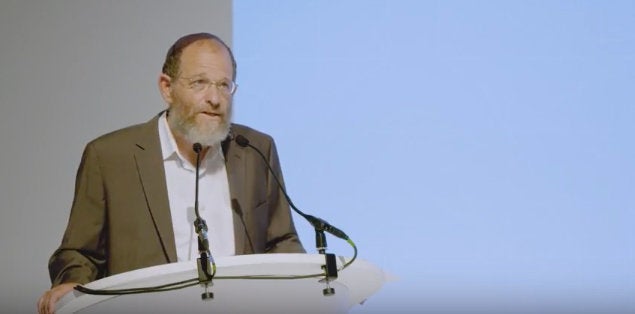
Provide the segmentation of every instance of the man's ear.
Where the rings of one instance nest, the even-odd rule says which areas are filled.
[[[158,86],[162,97],[167,104],[172,104],[172,78],[167,75],[163,73],[162,72],[159,76],[158,81]]]

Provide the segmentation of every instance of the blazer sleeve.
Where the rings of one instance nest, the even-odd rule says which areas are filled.
[[[267,233],[267,240],[265,251],[269,253],[304,253],[306,252],[301,243],[297,234],[290,211],[290,207],[283,193],[280,189],[275,179],[269,172],[266,172],[268,176],[267,181],[267,190],[270,218]],[[268,160],[274,172],[284,187],[284,182],[279,159],[275,143],[272,138],[269,137],[270,142],[268,154]]]
[[[106,268],[106,237],[104,233],[106,229],[106,205],[103,185],[102,174],[100,170],[99,159],[95,145],[91,143],[87,145],[83,153],[80,165],[77,172],[73,204],[65,233],[60,246],[53,254],[49,260],[49,272],[51,280],[53,286],[68,282],[75,282],[84,284],[105,276]]]

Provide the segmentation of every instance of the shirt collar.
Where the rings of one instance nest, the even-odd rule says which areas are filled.
[[[158,125],[160,141],[161,145],[162,155],[164,161],[175,158],[176,157],[180,157],[177,148],[176,142],[170,129],[167,122],[167,111],[164,111],[161,116]]]

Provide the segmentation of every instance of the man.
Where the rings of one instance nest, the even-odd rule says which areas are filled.
[[[233,93],[236,89],[236,63],[230,48],[219,37],[206,33],[183,36],[169,49],[158,84],[162,96],[169,108],[147,122],[101,136],[86,146],[77,175],[74,200],[67,228],[61,244],[48,263],[53,287],[38,300],[39,313],[52,313],[58,300],[77,285],[87,283],[106,276],[155,265],[196,259],[198,254],[197,237],[193,227],[194,213],[193,209],[197,154],[192,148],[194,143],[201,143],[199,180],[200,190],[199,207],[202,218],[208,222],[211,252],[213,256],[275,252],[305,252],[295,231],[288,204],[260,156],[249,148],[242,148],[232,138],[241,134],[268,157],[268,162],[281,179],[281,171],[275,145],[270,136],[241,125],[231,123]]]

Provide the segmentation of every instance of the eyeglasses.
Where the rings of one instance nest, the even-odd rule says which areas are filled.
[[[212,81],[208,79],[204,78],[198,78],[194,79],[186,78],[180,78],[187,82],[186,85],[188,88],[196,92],[206,91],[212,84],[222,93],[226,95],[233,95],[237,89],[237,85],[234,81],[225,79],[218,81]]]

